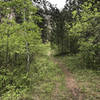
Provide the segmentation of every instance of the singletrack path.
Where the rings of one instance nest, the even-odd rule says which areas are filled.
[[[64,88],[68,88],[72,95],[73,96],[71,100],[85,100],[83,98],[83,94],[81,93],[79,88],[78,85],[78,84],[72,74],[67,68],[65,64],[63,64],[63,62],[56,58],[52,57],[53,62],[58,65],[64,74],[65,76],[65,83],[66,87]],[[68,99],[70,100],[70,98]]]

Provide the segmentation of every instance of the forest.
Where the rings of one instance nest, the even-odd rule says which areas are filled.
[[[46,0],[0,0],[0,100],[100,100],[100,0],[67,0],[63,9],[60,9]]]

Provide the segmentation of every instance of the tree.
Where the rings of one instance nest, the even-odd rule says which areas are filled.
[[[78,44],[79,45],[77,49],[78,50],[80,50],[80,54],[82,58],[83,62],[83,64],[85,67],[94,68],[98,68],[95,66],[98,66],[97,61],[98,63],[99,56],[100,58],[99,54],[98,49],[99,51],[99,45],[100,39],[96,38],[99,37],[99,32],[100,32],[98,27],[100,26],[99,24],[99,20],[98,20],[100,16],[99,15],[98,9],[93,7],[92,3],[85,2],[82,6],[81,4],[81,7],[82,11],[80,13],[81,17],[80,18],[78,14],[77,16],[77,11],[74,11],[73,14],[74,19],[76,16],[76,20],[73,24],[72,28],[70,30],[70,35],[72,38],[73,40],[74,36],[77,38],[76,42],[73,42],[72,41],[71,46],[74,47],[75,46],[76,48]],[[75,48],[73,49],[75,52]],[[72,44],[73,43],[74,43],[74,46]]]
[[[0,2],[1,3],[1,7],[2,11],[1,15],[2,17],[2,13],[4,13],[4,18],[1,17],[1,21],[0,27],[1,31],[0,30],[1,36],[0,34],[1,39],[1,43],[2,43],[0,47],[3,48],[0,50],[1,54],[5,54],[1,56],[2,58],[1,57],[2,62],[6,62],[6,66],[10,65],[8,64],[14,64],[15,62],[15,65],[20,64],[22,64],[26,57],[27,61],[26,62],[27,68],[29,71],[30,59],[34,57],[30,57],[38,51],[34,49],[36,45],[37,49],[38,49],[40,44],[42,43],[41,40],[40,36],[41,36],[40,32],[40,28],[37,26],[37,22],[42,19],[38,16],[36,16],[37,8],[35,8],[30,0],[25,1],[23,0],[18,1],[14,0],[11,1],[7,1],[7,4],[5,2],[5,1]],[[18,20],[16,17],[21,15],[21,16]],[[20,59],[18,62],[17,59]],[[2,6],[5,5],[7,6]],[[5,11],[6,9],[6,13]],[[5,57],[6,55],[6,59]]]

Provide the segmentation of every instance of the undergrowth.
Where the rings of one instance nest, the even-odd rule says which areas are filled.
[[[0,77],[0,92],[1,100],[27,100],[25,99],[30,100],[35,100],[33,99],[38,100],[35,98],[41,98],[41,100],[47,100],[47,99],[49,100],[51,96],[52,98],[52,93],[54,89],[56,86],[56,82],[61,80],[60,79],[60,78],[63,79],[60,76],[58,79],[57,74],[59,73],[61,74],[60,70],[51,60],[50,62],[50,58],[45,56],[46,57],[37,57],[37,58],[31,65],[30,71],[27,73],[22,69],[25,67],[21,66],[20,65],[20,69],[16,69],[11,72],[10,70],[6,70],[3,68],[0,69],[1,76]],[[45,99],[44,98],[45,96]]]
[[[25,64],[24,64],[20,66],[15,66],[15,69],[14,66],[12,71],[11,69],[13,68],[0,67],[0,100],[39,100],[54,100],[51,98],[55,98],[54,93],[54,92],[56,89],[56,83],[58,83],[62,84],[64,78],[63,74],[60,69],[51,59],[48,55],[48,51],[50,50],[49,45],[45,45],[47,46],[44,46],[42,53],[36,56],[35,55],[35,59],[33,59],[32,63],[31,63],[29,72],[26,72]],[[59,78],[58,76],[59,74]]]

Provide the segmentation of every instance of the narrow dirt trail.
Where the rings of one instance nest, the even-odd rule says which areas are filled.
[[[64,88],[68,88],[71,93],[73,97],[71,98],[74,98],[70,100],[83,100],[84,100],[83,97],[82,93],[81,93],[79,88],[78,85],[78,84],[74,78],[72,74],[73,73],[70,73],[66,67],[67,66],[63,64],[60,60],[53,57],[52,58],[53,62],[58,65],[64,74],[65,76],[65,83],[66,87]],[[69,97],[69,100],[71,99]]]

